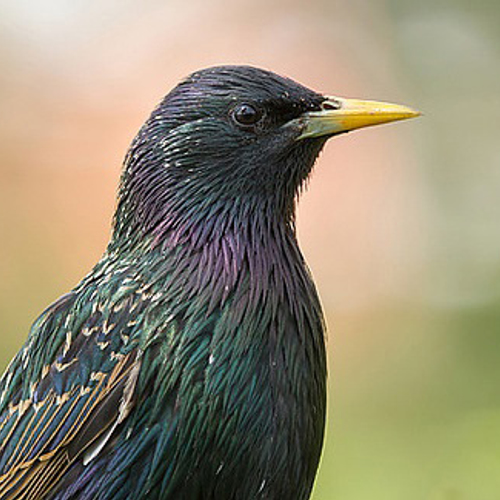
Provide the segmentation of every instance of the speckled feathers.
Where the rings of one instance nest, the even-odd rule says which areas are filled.
[[[297,244],[294,225],[294,202],[298,191],[310,172],[325,139],[295,141],[298,131],[286,124],[308,110],[318,109],[323,97],[285,78],[251,67],[218,67],[194,73],[166,96],[137,135],[126,158],[111,242],[102,259],[77,287],[45,311],[33,326],[26,344],[8,368],[0,384],[0,499],[104,500],[113,499],[183,500],[286,499],[307,500],[312,487],[322,446],[325,409],[326,362],[322,314],[316,291]],[[235,123],[234,108],[244,103],[255,107],[262,119],[250,127]]]

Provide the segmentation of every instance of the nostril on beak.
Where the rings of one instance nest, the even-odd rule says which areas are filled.
[[[337,110],[341,109],[342,106],[340,101],[335,99],[330,98],[330,99],[324,101],[321,105],[322,109],[327,111],[328,110]]]

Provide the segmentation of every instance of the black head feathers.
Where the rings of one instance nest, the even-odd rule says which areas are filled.
[[[166,95],[142,128],[134,141],[128,154],[122,183],[118,216],[134,220],[134,226],[143,230],[152,230],[160,224],[165,228],[165,221],[184,217],[188,211],[196,212],[197,216],[214,204],[220,205],[226,203],[234,207],[242,203],[249,206],[250,211],[262,211],[268,216],[289,218],[293,216],[294,198],[298,188],[309,173],[316,157],[324,142],[324,138],[306,141],[296,141],[301,129],[288,125],[305,113],[320,110],[324,97],[289,79],[264,70],[246,66],[221,66],[195,72]]]

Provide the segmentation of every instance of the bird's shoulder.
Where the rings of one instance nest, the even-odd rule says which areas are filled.
[[[113,428],[127,416],[133,403],[135,387],[141,365],[141,356],[145,342],[144,329],[153,328],[144,318],[157,297],[134,266],[128,265],[103,266],[99,266],[71,292],[63,296],[45,310],[34,323],[26,343],[9,365],[0,382],[0,498],[8,500],[10,491],[15,491],[22,499],[41,494],[48,483],[54,484],[74,459],[85,453],[90,457],[99,451],[99,444]]]

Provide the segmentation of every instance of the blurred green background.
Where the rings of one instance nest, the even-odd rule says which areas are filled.
[[[130,140],[159,98],[181,78],[195,69],[221,63],[247,63],[269,68],[326,93],[401,102],[419,108],[425,115],[420,119],[350,134],[331,141],[322,155],[308,190],[299,205],[299,237],[321,293],[329,327],[330,393],[328,436],[313,500],[499,500],[500,494],[500,4],[497,0],[311,0],[305,1],[99,0],[1,0],[0,7],[0,364],[3,368],[22,343],[34,318],[46,305],[75,285],[101,255],[108,237],[121,161]]]

